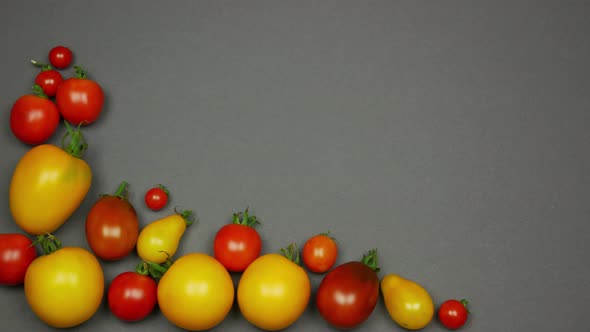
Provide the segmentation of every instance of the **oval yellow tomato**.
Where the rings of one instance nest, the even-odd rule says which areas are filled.
[[[237,299],[240,310],[245,319],[258,328],[265,330],[274,331],[284,329],[295,323],[305,310],[309,302],[311,287],[309,278],[305,270],[299,265],[281,254],[269,253],[258,258],[251,263],[243,273],[238,284]]]
[[[161,264],[165,262],[170,258],[175,255],[183,235],[187,227],[192,223],[189,219],[193,212],[189,210],[182,212],[166,216],[151,223],[142,229],[138,237],[136,246],[138,254],[144,261]]]
[[[426,327],[432,319],[434,314],[434,306],[432,298],[425,288],[413,281],[394,274],[384,276],[381,282],[381,288],[384,298],[384,302],[387,310],[391,318],[399,325],[404,328],[411,330],[418,330]]]
[[[82,159],[54,145],[44,144],[33,147],[20,159],[12,175],[9,192],[9,206],[14,220],[19,227],[26,232],[33,235],[38,235],[55,232],[75,211],[80,205],[86,196],[90,188],[92,180],[92,174],[90,166]]]
[[[190,253],[175,260],[159,281],[157,292],[158,303],[160,310],[169,321],[176,326],[191,331],[202,331],[211,329],[223,321],[231,309],[234,299],[234,285],[229,273],[220,262],[211,256],[201,253]]]
[[[29,306],[38,317],[49,326],[57,328],[69,328],[82,324],[92,317],[98,310],[102,301],[105,286],[103,270],[95,256],[85,249],[78,247],[64,247],[52,253],[38,258],[31,263],[25,275],[24,288],[26,298]]]

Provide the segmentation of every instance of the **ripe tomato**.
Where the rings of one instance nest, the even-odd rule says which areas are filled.
[[[104,276],[102,268],[95,256],[85,249],[78,247],[62,247],[58,245],[50,250],[45,249],[46,255],[39,257],[32,262],[25,274],[24,289],[27,302],[34,314],[49,326],[57,328],[67,328],[79,325],[90,319],[99,309],[103,298],[104,288]]]
[[[21,141],[27,144],[36,145],[46,142],[54,133],[59,125],[60,115],[58,108],[43,92],[39,85],[33,87],[35,94],[22,95],[13,105],[11,109],[10,120],[10,127],[13,134]]]
[[[169,191],[166,187],[160,184],[156,187],[151,188],[145,193],[144,200],[148,208],[155,211],[158,211],[164,208],[168,202]]]
[[[363,256],[362,261],[353,261],[342,264],[331,271],[324,277],[319,286],[317,291],[316,300],[317,307],[320,314],[326,321],[337,328],[348,329],[353,328],[361,324],[370,316],[377,304],[379,297],[379,279],[377,273],[379,271],[376,250],[372,250]]]
[[[97,257],[106,260],[118,260],[130,254],[135,247],[139,233],[139,223],[136,211],[127,198],[127,182],[123,181],[114,195],[101,195],[97,202],[91,208],[87,215],[85,227],[86,239],[91,249]]]
[[[433,318],[434,312],[434,306],[432,298],[426,289],[416,282],[402,277],[395,274],[388,274],[381,280],[381,290],[384,297],[384,303],[388,313],[394,322],[405,329],[412,330],[418,330],[427,326]]]
[[[468,301],[464,299],[459,300],[453,299],[449,299],[441,304],[438,311],[438,318],[442,325],[449,329],[453,330],[458,329],[463,326],[466,322],[469,314],[469,310],[467,309]]]
[[[311,291],[311,286],[309,278],[306,272],[299,264],[299,257],[295,246],[291,244],[282,254],[271,253],[261,256],[251,263],[243,273],[238,284],[237,299],[240,311],[247,321],[260,329],[274,331],[284,329],[295,323],[304,312],[308,304]]]
[[[338,254],[338,247],[334,239],[330,237],[327,233],[323,233],[311,237],[306,242],[302,250],[302,257],[304,265],[311,271],[317,273],[323,273],[328,271],[336,262]]]
[[[0,285],[11,286],[21,285],[24,281],[26,271],[33,260],[37,258],[37,253],[32,241],[27,237],[21,234],[0,234]]]
[[[110,311],[119,319],[130,322],[139,321],[147,317],[153,310],[157,303],[157,284],[151,277],[134,272],[128,271],[120,274],[113,279],[109,287],[107,299]]]
[[[55,96],[57,89],[59,85],[63,81],[63,77],[59,71],[55,70],[48,64],[43,64],[38,62],[34,60],[30,60],[34,65],[43,68],[37,75],[35,79],[35,84],[39,85],[42,89],[45,94],[49,97]]]
[[[230,272],[243,272],[249,264],[259,257],[262,249],[262,242],[260,236],[257,231],[253,228],[258,222],[257,217],[248,215],[248,209],[243,213],[234,214],[233,219],[233,223],[225,225],[218,230],[214,239],[214,255]]]
[[[157,297],[160,310],[169,322],[180,328],[193,331],[202,331],[211,329],[221,323],[228,314],[233,304],[235,291],[232,279],[227,270],[217,260],[210,256],[202,253],[191,253],[177,259],[159,281],[157,291]]]
[[[90,188],[92,180],[92,171],[90,167],[81,157],[87,146],[79,129],[73,130],[67,124],[68,134],[72,137],[68,145],[62,148],[49,144],[45,144],[34,147],[24,154],[17,164],[11,179],[9,191],[9,204],[11,213],[15,222],[21,229],[30,234],[37,235],[54,232],[67,220],[80,205],[85,198]]]
[[[104,103],[104,93],[102,87],[95,81],[87,78],[86,72],[80,66],[74,66],[77,76],[66,79],[59,85],[56,95],[56,102],[59,110],[64,119],[75,125],[88,125],[96,121],[100,115],[102,111]]]
[[[158,264],[163,263],[173,257],[178,249],[181,240],[188,226],[192,224],[192,210],[186,210],[168,215],[150,223],[142,229],[138,237],[136,246],[138,255],[144,261]]]
[[[73,55],[72,51],[67,47],[60,45],[52,48],[49,53],[48,56],[50,62],[55,68],[62,69],[66,68],[72,63]]]

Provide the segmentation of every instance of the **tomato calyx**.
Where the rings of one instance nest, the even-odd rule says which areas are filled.
[[[74,69],[75,75],[74,77],[78,79],[86,79],[88,75],[87,74],[87,73],[82,67],[78,65],[74,65],[73,67]]]
[[[41,68],[41,71],[46,71],[55,69],[49,64],[47,64],[41,63],[35,60],[30,60],[33,65]]]
[[[136,267],[136,271],[138,274],[152,277],[154,279],[160,279],[169,269],[173,262],[168,254],[167,260],[163,263],[159,264],[151,262],[145,261],[141,261]]]
[[[243,212],[235,213],[233,215],[233,224],[242,225],[250,227],[254,227],[256,224],[260,224],[260,223],[257,219],[257,217],[252,215],[252,216],[249,215],[248,208],[246,208],[246,210],[242,213]]]
[[[158,188],[159,188],[167,195],[171,194],[170,193],[168,189],[168,188],[161,184],[158,184]]]
[[[62,148],[69,154],[77,158],[81,158],[88,147],[80,128],[82,126],[82,122],[78,125],[77,129],[74,130],[68,122],[64,121],[67,130],[62,139]],[[70,136],[70,142],[66,144],[66,139]]]
[[[49,99],[48,95],[46,94],[41,86],[37,84],[36,84],[32,86],[33,95],[34,95],[41,98],[48,99]]]
[[[469,312],[468,304],[469,304],[468,300],[464,299],[462,299],[458,301],[465,307],[465,308],[468,314],[471,314],[470,310]]]
[[[103,194],[99,195],[100,197],[113,196],[118,198],[122,200],[126,200],[128,197],[128,192],[127,188],[128,184],[126,181],[122,181],[115,193],[113,195],[107,194]]]
[[[187,227],[193,224],[194,222],[193,217],[194,215],[192,210],[188,210],[178,211],[177,207],[175,207],[174,212],[179,215],[185,220],[186,224]]]
[[[61,241],[58,239],[53,235],[49,233],[45,234],[44,234],[37,236],[36,240],[30,245],[32,246],[40,244],[44,254],[44,255],[48,255],[53,253],[58,250],[61,249],[62,245]]]
[[[362,259],[361,262],[370,268],[376,273],[380,271],[380,267],[378,266],[378,262],[377,249],[371,249],[373,250],[369,250],[366,254],[364,254]]]
[[[286,248],[281,248],[280,251],[286,258],[298,265],[300,265],[300,256],[299,251],[295,242],[294,242],[285,247]]]

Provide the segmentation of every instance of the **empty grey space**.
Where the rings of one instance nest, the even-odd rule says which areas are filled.
[[[84,157],[93,169],[93,186],[81,206],[55,234],[65,243],[88,248],[84,233],[85,216],[100,194],[113,192],[122,180],[129,182],[129,198],[137,210],[142,226],[171,212],[174,205],[195,210],[199,222],[186,231],[176,258],[191,251],[212,254],[213,237],[219,228],[247,206],[259,219],[264,253],[274,252],[294,241],[300,245],[313,234],[329,231],[340,243],[339,263],[359,259],[368,249],[377,248],[381,267],[380,277],[392,272],[421,283],[438,304],[449,298],[468,298],[473,313],[463,330],[483,332],[514,331],[586,331],[587,304],[590,300],[590,267],[587,256],[590,237],[590,83],[589,2],[574,1],[13,1],[0,4],[0,35],[2,75],[0,81],[0,233],[20,232],[9,211],[8,188],[15,164],[30,147],[19,142],[10,132],[9,115],[13,101],[29,91],[38,70],[28,60],[46,60],[50,48],[61,43],[73,49],[75,59],[104,89],[107,101],[99,121],[83,129],[90,147]],[[21,287],[0,287],[0,317],[5,331],[52,331],[29,310]],[[132,324],[120,322],[109,311],[105,302],[97,314],[75,331],[178,331],[156,310],[147,320]],[[161,182],[171,190],[171,203],[164,211],[152,212],[142,203],[145,190]],[[318,314],[312,297],[307,311],[288,331],[335,331]],[[359,331],[403,331],[388,316],[382,300]],[[214,331],[258,331],[234,309]],[[119,262],[102,262],[107,285],[117,274],[134,268],[139,258],[134,254]],[[424,331],[445,331],[435,318]],[[49,142],[59,144],[64,128],[62,124]],[[324,275],[310,274],[314,291]]]

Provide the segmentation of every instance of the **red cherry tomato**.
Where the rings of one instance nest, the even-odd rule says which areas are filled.
[[[323,279],[318,288],[316,298],[316,306],[322,318],[335,327],[342,329],[350,329],[358,326],[366,320],[374,310],[379,298],[379,284],[377,256],[376,250],[372,250],[363,257],[362,261],[353,261],[342,264],[330,271]]]
[[[66,68],[72,63],[73,55],[72,51],[67,47],[59,45],[51,49],[48,56],[50,62],[53,67],[60,69]]]
[[[0,234],[0,284],[7,286],[15,286],[23,284],[26,272],[29,266],[37,257],[37,253],[32,241],[26,236],[16,233],[18,234]]]
[[[53,135],[57,128],[60,120],[59,111],[55,104],[44,95],[40,86],[36,85],[34,87],[35,95],[31,94],[22,96],[13,104],[10,116],[10,128],[14,135],[21,141],[27,144],[34,145],[40,144],[45,142]]]
[[[449,329],[454,330],[459,328],[463,326],[468,319],[469,311],[467,308],[468,301],[464,299],[461,300],[451,299],[442,303],[438,311],[438,318],[442,325]]]
[[[136,245],[139,233],[139,226],[138,217],[133,206],[128,200],[126,196],[126,191],[127,183],[123,181],[114,195],[102,195],[91,208],[88,213],[86,220],[85,229],[87,241],[89,246],[96,256],[104,260],[118,260],[124,258],[132,252]]]
[[[55,96],[58,87],[63,80],[63,77],[59,71],[53,69],[50,64],[43,64],[38,62],[34,60],[30,60],[34,65],[42,68],[35,78],[35,84],[39,85],[42,89],[45,94],[49,97]]]
[[[65,120],[75,125],[88,125],[96,121],[102,112],[104,103],[104,93],[102,87],[96,82],[87,78],[86,73],[80,66],[74,66],[76,72],[76,76],[64,80],[58,87],[56,94],[56,101],[59,111]]]
[[[147,207],[152,210],[157,211],[163,209],[167,205],[168,201],[169,192],[167,188],[162,185],[158,185],[158,187],[154,187],[148,190],[144,196],[144,200]]]
[[[302,251],[302,257],[304,265],[311,271],[317,273],[323,273],[328,271],[336,262],[338,254],[338,247],[334,239],[327,234],[318,234],[308,239],[304,245]]]
[[[262,249],[262,242],[259,234],[253,227],[259,223],[255,216],[248,215],[248,209],[243,213],[234,214],[233,223],[225,225],[218,230],[214,239],[214,255],[217,260],[223,264],[228,271],[233,272],[243,272],[255,259],[259,257]]]
[[[157,284],[151,277],[134,272],[128,271],[120,274],[114,278],[109,286],[107,297],[108,305],[110,310],[115,316],[121,320],[130,322],[139,321],[147,317],[153,310],[157,303]]]

